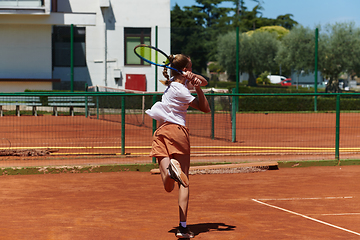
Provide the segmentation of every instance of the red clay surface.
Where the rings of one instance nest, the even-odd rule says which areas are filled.
[[[217,240],[240,239],[322,239],[359,239],[360,231],[360,208],[359,204],[360,194],[358,185],[360,181],[360,165],[341,167],[320,167],[274,170],[257,173],[194,175],[190,177],[190,203],[188,221],[189,226],[196,235],[195,239]],[[113,173],[70,174],[17,176],[1,176],[0,201],[2,211],[0,221],[0,239],[163,239],[176,239],[174,233],[178,223],[177,190],[167,194],[163,189],[160,176],[141,172],[119,172]]]

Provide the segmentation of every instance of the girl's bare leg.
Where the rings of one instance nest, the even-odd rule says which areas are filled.
[[[180,184],[179,185],[179,194],[178,199],[179,209],[179,213],[180,221],[182,222],[186,222],[187,218],[188,205],[189,201],[189,187],[186,188]],[[185,173],[187,177],[189,177],[190,157],[190,155],[179,155],[175,154],[174,157],[180,164],[183,172]]]
[[[168,171],[168,167],[170,162],[170,158],[169,157],[166,157],[162,158],[158,158],[159,167],[161,176],[163,182],[164,188],[167,192],[170,192],[174,189],[174,185],[175,181],[171,178],[170,177]]]

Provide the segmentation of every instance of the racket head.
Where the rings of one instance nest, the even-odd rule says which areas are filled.
[[[134,53],[140,58],[146,62],[155,65],[162,67],[168,67],[169,64],[170,66],[170,61],[168,55],[161,50],[157,48],[150,45],[142,44],[138,45],[134,48]]]

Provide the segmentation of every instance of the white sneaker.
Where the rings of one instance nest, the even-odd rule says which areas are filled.
[[[179,162],[177,160],[173,159],[171,159],[168,168],[170,173],[170,177],[181,184],[185,187],[188,187],[189,185],[189,181],[187,177],[183,171],[181,170],[181,166]]]
[[[185,228],[180,225],[179,225],[176,235],[176,237],[181,238],[194,238],[194,236],[195,236],[193,232],[190,231],[188,227]]]

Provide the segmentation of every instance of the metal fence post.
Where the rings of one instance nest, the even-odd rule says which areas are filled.
[[[99,119],[99,96],[96,96],[96,105],[97,119]],[[99,92],[99,88],[100,87],[96,86],[96,92]]]
[[[122,96],[121,99],[121,155],[125,155],[125,96]]]
[[[339,151],[339,145],[340,131],[339,127],[340,129],[340,94],[337,94],[336,99],[336,128],[335,145],[335,157],[337,161],[338,159],[338,165],[340,164]]]
[[[71,24],[70,41],[70,80],[71,78],[70,85],[70,91],[73,92],[74,90],[74,26],[75,25]]]
[[[237,104],[238,99],[237,101],[238,96],[233,95],[232,98],[232,107],[231,111],[232,113],[231,117],[232,129],[232,142],[236,142],[236,120]],[[236,94],[237,92],[234,88],[232,92]]]
[[[152,133],[153,135],[156,130],[157,126],[157,122],[154,118],[152,121]],[[156,102],[156,95],[153,95],[153,106]],[[156,163],[156,157],[152,157],[152,163]]]
[[[213,141],[215,137],[214,134],[215,136],[214,129],[214,123],[215,107],[214,98],[213,94],[210,98],[211,118],[211,138]],[[211,91],[211,93],[214,93],[214,91]]]
[[[315,33],[315,67],[314,86],[314,90],[315,94],[317,93],[318,75],[318,28],[316,28]],[[317,109],[317,95],[315,95],[314,100],[314,110],[316,113]]]

